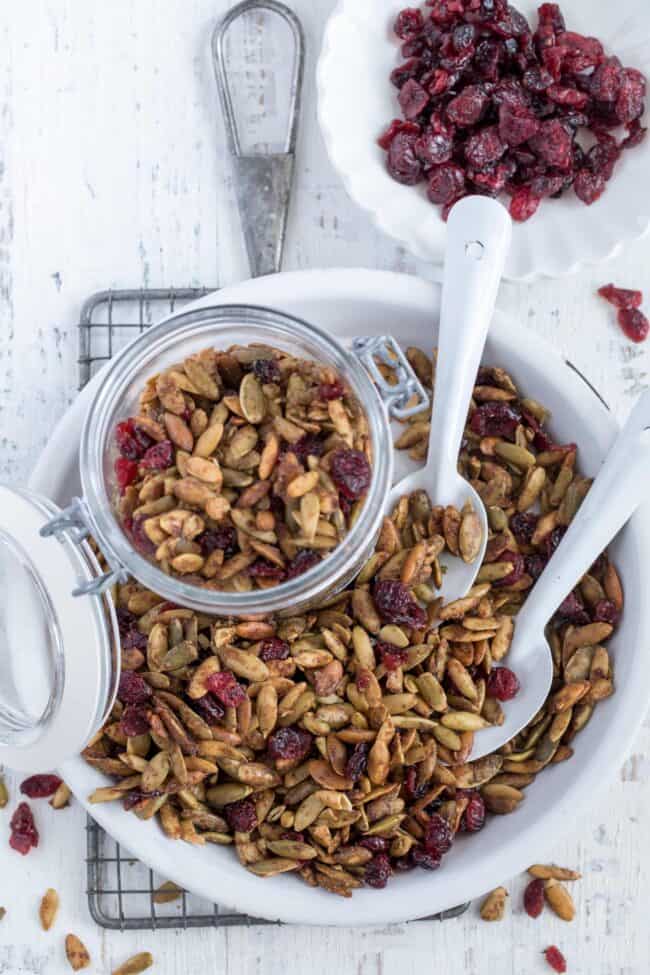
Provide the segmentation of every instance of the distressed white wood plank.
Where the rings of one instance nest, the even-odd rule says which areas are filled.
[[[3,5],[0,17],[0,478],[23,483],[54,425],[73,398],[77,380],[75,322],[84,297],[107,286],[229,283],[247,274],[208,47],[209,34],[227,0],[115,0],[110,4],[52,0],[24,0]],[[84,816],[78,807],[54,814],[44,802],[36,805],[42,845],[24,861],[5,846],[8,811],[0,811],[0,901],[9,911],[0,928],[0,973],[67,973],[62,936],[70,929],[81,936],[93,955],[93,971],[108,972],[133,951],[151,949],[161,975],[210,972],[279,975],[308,967],[315,975],[443,972],[447,975],[517,975],[548,971],[539,951],[552,942],[563,946],[573,975],[641,975],[649,969],[650,949],[647,809],[650,798],[650,726],[646,723],[623,770],[602,770],[613,778],[608,791],[556,846],[556,860],[581,868],[585,879],[573,887],[578,909],[576,923],[568,926],[546,914],[534,923],[521,913],[522,878],[502,878],[512,893],[510,915],[502,925],[488,925],[478,920],[476,904],[462,920],[359,931],[294,928],[266,928],[122,934],[97,930],[86,910]],[[593,293],[605,281],[650,289],[649,244],[641,241],[609,265],[566,280],[503,288],[500,303],[517,321],[545,336],[596,385],[620,419],[626,415],[636,395],[649,384],[648,351],[623,341],[610,310]],[[351,204],[327,159],[316,121],[313,68],[323,26],[333,4],[325,0],[292,0],[308,35],[308,56],[296,178],[284,267],[366,265],[432,276],[435,272],[373,229],[365,215]],[[37,901],[49,884],[61,891],[62,909],[56,928],[46,936],[37,925]],[[250,67],[256,59],[255,30],[250,30]],[[277,102],[271,97],[264,107],[272,115]]]

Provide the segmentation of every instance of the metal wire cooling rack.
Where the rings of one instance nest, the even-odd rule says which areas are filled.
[[[176,901],[158,905],[154,900],[155,891],[165,879],[128,854],[89,817],[87,821],[87,893],[90,913],[97,924],[107,929],[122,930],[217,927],[276,923],[251,917],[209,902],[185,892]],[[216,286],[212,288],[106,290],[91,295],[83,305],[79,325],[79,389],[83,388],[96,372],[132,338],[166,315],[178,311],[186,304],[216,290]],[[444,920],[462,915],[469,905],[465,904],[422,920]]]

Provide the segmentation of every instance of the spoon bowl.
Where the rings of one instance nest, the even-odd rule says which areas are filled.
[[[521,731],[528,724],[544,703],[550,690],[555,671],[549,644],[544,635],[545,629],[556,610],[647,496],[648,476],[650,472],[650,391],[646,391],[640,398],[611,449],[590,489],[565,534],[515,620],[514,637],[504,664],[516,673],[521,688],[516,696],[504,704],[504,721],[502,725],[479,731],[470,759],[475,760],[498,749]],[[607,621],[597,620],[580,627],[580,642],[574,646],[592,646],[608,638],[613,628]]]
[[[402,496],[421,490],[426,491],[432,503],[454,506],[460,512],[467,503],[477,513],[480,522],[481,542],[480,549],[474,561],[466,562],[460,557],[451,555],[446,549],[439,557],[442,570],[442,587],[436,593],[447,603],[466,595],[473,586],[484,557],[488,538],[488,523],[485,508],[476,490],[458,473],[449,478],[444,497],[433,493],[429,474],[427,468],[423,468],[408,475],[394,486],[389,496],[388,511],[391,512]]]
[[[388,513],[392,510],[402,496],[421,489],[427,492],[432,505],[454,506],[460,511],[468,502],[479,518],[481,534],[480,548],[471,564],[449,554],[442,557],[443,583],[440,593],[446,603],[464,597],[473,585],[485,554],[488,534],[487,514],[478,493],[458,472],[457,461],[472,394],[511,238],[512,224],[508,214],[501,204],[487,197],[469,196],[458,202],[451,210],[448,224],[438,343],[438,355],[426,466],[401,480],[393,487],[388,499]]]

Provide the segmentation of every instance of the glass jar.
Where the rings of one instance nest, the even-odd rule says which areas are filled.
[[[82,494],[62,511],[47,498],[0,484],[0,630],[7,663],[0,671],[0,757],[11,767],[37,771],[51,768],[80,751],[104,722],[113,704],[121,670],[119,629],[111,592],[113,586],[132,577],[175,605],[218,616],[247,617],[286,612],[294,614],[335,594],[351,581],[372,552],[382,522],[385,501],[392,482],[393,456],[388,413],[401,418],[424,409],[429,399],[395,342],[388,337],[354,340],[351,352],[322,330],[296,318],[266,308],[238,305],[192,310],[167,319],[136,338],[106,366],[86,416],[79,453]],[[121,527],[113,505],[115,424],[135,413],[140,390],[151,375],[201,349],[251,343],[269,344],[336,369],[366,412],[373,456],[371,484],[358,518],[348,534],[327,558],[304,574],[269,589],[241,593],[205,589],[167,575],[137,552]],[[394,370],[393,382],[387,381],[377,365],[383,362]],[[91,536],[101,552],[101,564],[89,542]]]
[[[27,491],[0,485],[0,592],[2,596],[0,631],[4,659],[0,672],[0,756],[9,767],[36,770],[52,769],[65,757],[80,751],[108,716],[115,697],[119,675],[119,633],[111,595],[97,593],[78,600],[71,595],[72,590],[90,584],[103,573],[89,542],[63,534],[54,539],[42,536],[43,527],[61,511],[51,501]]]
[[[183,313],[168,320],[141,336],[107,366],[84,427],[80,449],[80,466],[84,500],[81,512],[113,571],[122,577],[127,573],[155,592],[178,605],[214,615],[241,617],[281,612],[290,608],[293,613],[345,587],[371,552],[382,522],[384,501],[392,483],[392,447],[386,407],[377,388],[357,356],[348,351],[327,333],[298,319],[269,309],[243,306],[224,306]],[[373,456],[371,484],[357,521],[341,542],[321,563],[299,576],[271,588],[242,592],[229,592],[203,588],[167,574],[137,551],[116,518],[111,500],[114,489],[114,431],[117,423],[137,412],[137,398],[147,379],[162,369],[206,347],[225,349],[234,344],[248,345],[252,343],[272,345],[290,353],[335,367],[366,412]]]

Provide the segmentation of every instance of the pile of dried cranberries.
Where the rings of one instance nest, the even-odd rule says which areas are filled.
[[[403,119],[395,119],[377,141],[387,153],[387,171],[400,183],[413,185],[426,181],[430,202],[442,205],[444,219],[452,205],[467,193],[510,194],[510,213],[515,220],[525,221],[535,213],[542,199],[558,197],[571,187],[587,206],[600,198],[623,150],[638,145],[646,133],[641,121],[647,80],[637,69],[623,67],[618,58],[607,54],[599,40],[566,30],[562,14],[557,4],[545,3],[539,7],[539,24],[534,32],[523,15],[504,0],[425,0],[430,12],[408,7],[399,14],[393,29],[402,42],[403,63],[392,72],[391,80],[398,90]],[[620,142],[611,131],[624,127]]]

